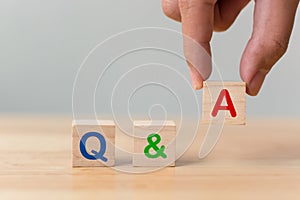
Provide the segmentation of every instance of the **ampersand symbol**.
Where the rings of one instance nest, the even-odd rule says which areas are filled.
[[[167,158],[167,155],[164,153],[165,147],[163,144],[160,148],[156,145],[159,144],[161,140],[161,138],[158,134],[154,133],[151,133],[147,138],[147,142],[148,140],[149,145],[146,146],[144,150],[144,155],[145,153],[146,157],[154,159],[155,158],[161,157],[163,158]],[[151,148],[157,153],[153,154],[152,154],[149,152]],[[156,138],[155,142],[154,140],[153,142],[153,138]]]

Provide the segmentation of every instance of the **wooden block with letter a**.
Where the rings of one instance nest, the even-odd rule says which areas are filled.
[[[202,116],[202,123],[220,123],[224,120],[225,124],[245,125],[246,113],[246,84],[243,82],[204,82],[203,93]]]
[[[72,167],[84,167],[107,166],[113,166],[115,162],[115,145],[114,147],[115,139],[115,125],[113,121],[103,120],[97,121],[99,120],[74,120],[72,127]]]
[[[133,166],[154,167],[175,166],[176,154],[176,124],[172,121],[134,121],[134,147],[133,162]]]

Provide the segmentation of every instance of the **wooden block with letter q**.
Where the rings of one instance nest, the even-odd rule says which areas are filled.
[[[209,82],[204,82],[203,91],[202,117],[202,123],[220,123],[224,120],[225,125],[226,124],[241,125],[245,125],[246,115],[246,84],[243,82],[211,82],[207,81]]]
[[[72,127],[72,167],[86,167],[109,166],[113,166],[115,162],[115,125],[113,121],[103,120],[97,121],[99,120],[74,120]]]
[[[133,162],[133,166],[150,167],[154,167],[175,166],[176,152],[176,124],[172,121],[134,121],[134,147]]]

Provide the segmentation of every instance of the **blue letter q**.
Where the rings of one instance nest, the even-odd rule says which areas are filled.
[[[82,155],[87,159],[91,160],[95,160],[99,159],[105,162],[107,162],[108,159],[105,156],[104,158],[104,154],[106,150],[106,142],[104,136],[97,132],[89,132],[82,136],[82,137],[80,141],[80,150]],[[94,150],[91,151],[94,155],[89,154],[86,150],[86,142],[89,137],[95,137],[99,140],[100,146],[100,151],[98,152]]]

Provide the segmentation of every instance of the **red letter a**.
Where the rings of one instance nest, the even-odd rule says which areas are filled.
[[[219,110],[229,110],[232,117],[236,117],[237,115],[236,111],[231,98],[229,93],[227,89],[224,89],[221,91],[216,103],[212,112],[212,116],[215,117],[217,116]],[[226,98],[227,106],[222,106],[222,104],[224,97]]]

